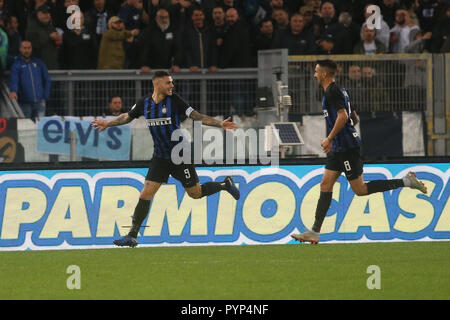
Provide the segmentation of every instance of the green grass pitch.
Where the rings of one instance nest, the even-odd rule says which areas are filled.
[[[52,251],[0,252],[0,299],[195,299],[231,299],[270,300],[285,299],[289,300],[310,299],[450,299],[450,242],[403,242],[399,243],[264,245],[231,246],[128,248]],[[68,290],[66,283],[71,274],[66,273],[68,265],[78,265],[81,271],[81,289]],[[366,285],[368,277],[367,268],[372,264],[380,267],[381,289],[369,290]]]

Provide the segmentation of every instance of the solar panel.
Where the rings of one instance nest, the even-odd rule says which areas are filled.
[[[288,123],[275,123],[273,124],[274,128],[278,130],[278,134],[280,145],[282,145],[303,144],[303,141],[301,136],[295,123],[291,123],[287,122]]]

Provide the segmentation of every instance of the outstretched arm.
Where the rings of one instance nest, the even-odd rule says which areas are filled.
[[[95,119],[91,122],[94,129],[99,131],[100,132],[104,130],[109,127],[118,126],[129,123],[134,119],[130,117],[128,113],[123,113],[121,114],[115,118],[108,121],[107,120]]]
[[[212,126],[225,129],[226,130],[235,130],[237,127],[235,123],[230,121],[231,117],[229,117],[223,121],[220,121],[206,115],[202,114],[197,111],[193,111],[190,115],[190,119],[191,118],[196,121],[202,121],[202,124],[205,125]]]

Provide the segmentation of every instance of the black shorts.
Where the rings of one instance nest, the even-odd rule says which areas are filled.
[[[358,178],[363,172],[363,161],[361,157],[360,151],[360,148],[350,149],[344,152],[328,152],[327,157],[326,169],[345,173],[347,180],[351,181]]]
[[[169,175],[171,175],[176,179],[180,181],[185,188],[191,187],[196,185],[199,181],[194,165],[190,164],[184,164],[176,165],[170,160],[158,158],[152,158],[148,172],[146,176],[146,180],[150,181],[159,182],[163,183],[168,181]]]

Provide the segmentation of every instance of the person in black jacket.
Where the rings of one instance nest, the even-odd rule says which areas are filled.
[[[220,62],[219,65],[222,68],[245,68],[251,66],[250,53],[250,38],[249,29],[246,23],[240,19],[237,10],[233,8],[231,8],[226,11],[226,19],[228,27],[223,40],[223,44],[221,48]],[[233,80],[229,88],[231,104],[234,108],[235,114],[242,116],[243,115],[250,115],[253,113],[251,108],[252,98],[250,95],[250,89],[248,81],[242,80]]]
[[[273,48],[288,48],[288,55],[304,55],[313,54],[315,51],[315,46],[314,39],[311,33],[305,30],[304,31],[305,23],[303,17],[300,13],[296,13],[291,16],[290,22],[290,28],[279,33],[277,35],[274,40]]]
[[[448,5],[440,18],[437,23],[433,31],[431,42],[431,52],[433,53],[446,52],[449,44],[450,38],[450,5]]]
[[[36,15],[36,19],[32,19],[28,25],[25,38],[31,41],[33,48],[34,56],[43,60],[49,70],[59,69],[58,50],[62,42],[62,36],[58,33],[51,20],[50,9],[47,5],[43,5],[37,9]]]
[[[244,21],[239,19],[237,9],[231,8],[226,11],[226,20],[228,27],[223,39],[223,43],[221,47],[221,52],[219,66],[222,68],[242,68],[251,66],[250,57],[250,40],[249,29],[247,25]]]
[[[62,54],[62,67],[65,69],[93,69],[97,66],[98,44],[94,35],[89,33],[89,31],[84,24],[84,16],[80,11],[76,14],[80,16],[80,28],[66,31],[63,35]]]
[[[199,8],[195,8],[192,13],[191,20],[184,29],[183,38],[185,63],[188,68],[193,72],[197,72],[199,68],[207,68],[211,71],[216,71],[217,67],[217,45],[215,39],[215,35],[211,27],[205,25],[205,17],[203,9]]]
[[[217,47],[215,35],[213,28],[205,24],[205,17],[203,9],[200,7],[194,7],[189,22],[186,23],[182,33],[183,45],[183,66],[188,67],[191,72],[197,72],[201,69],[208,68],[210,72],[215,72],[217,68],[218,57],[217,52]],[[180,81],[179,89],[187,99],[196,103],[199,102],[200,98],[198,94],[200,91],[199,82],[185,81]]]
[[[105,0],[94,0],[93,3],[94,6],[85,13],[85,24],[90,34],[95,35],[97,42],[100,43],[103,35],[108,29],[108,22],[111,17],[115,15],[113,11],[105,6]]]
[[[325,1],[321,3],[320,12],[320,18],[314,21],[315,25],[314,28],[318,28],[317,36],[315,40],[316,40],[325,34],[331,34],[335,39],[340,28],[338,21],[334,4],[330,1]]]
[[[149,26],[141,33],[138,43],[141,71],[145,73],[150,72],[151,69],[167,69],[171,68],[172,72],[179,72],[182,59],[182,54],[179,32],[171,25],[169,13],[166,9],[159,9],[156,14],[156,23]]]
[[[259,31],[255,37],[252,42],[252,65],[257,67],[258,50],[267,50],[272,48],[272,44],[274,39],[274,28],[272,20],[265,18],[259,25]]]

